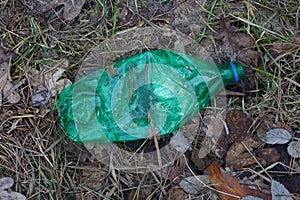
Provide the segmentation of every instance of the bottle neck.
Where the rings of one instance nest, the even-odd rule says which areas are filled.
[[[243,78],[244,78],[244,72],[243,68],[241,64],[237,62],[231,62],[221,65],[219,65],[218,68],[220,70],[221,76],[223,80],[225,85],[233,84],[239,81]]]

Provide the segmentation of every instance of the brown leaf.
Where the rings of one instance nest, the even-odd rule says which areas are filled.
[[[236,142],[232,144],[227,153],[225,158],[226,162],[226,164],[234,169],[240,169],[246,166],[256,163],[256,161],[254,157],[264,166],[277,162],[279,160],[280,156],[277,152],[275,148],[256,149],[264,143],[260,140],[256,140],[250,137],[249,137],[244,140],[245,141],[240,142]],[[251,151],[251,154],[247,151]],[[248,150],[246,148],[247,146]]]
[[[257,156],[257,159],[261,162],[263,166],[267,166],[276,162],[280,159],[280,155],[275,148],[264,148],[266,149],[261,149],[255,152],[254,151],[256,158]]]
[[[229,150],[226,156],[226,164],[234,169],[242,169],[242,168],[253,164],[257,162],[257,159],[263,166],[267,166],[276,162],[279,160],[280,156],[276,150],[275,148],[267,148],[265,149],[258,149],[250,153],[248,152],[243,152],[239,154],[232,154],[232,149]],[[231,145],[235,147],[235,144]],[[255,156],[256,160],[254,159]]]
[[[209,167],[208,170],[208,174],[211,182],[217,190],[233,195],[241,197],[252,196],[263,198],[265,200],[271,200],[271,195],[245,186],[241,186],[234,177],[230,175],[226,175],[221,172],[220,168],[216,163],[212,163]],[[220,193],[219,194],[222,200],[234,200],[239,198]]]
[[[220,168],[216,163],[212,163],[209,167],[208,170],[208,174],[211,182],[217,190],[236,196],[240,197],[244,197],[247,196],[247,192],[237,181],[233,176],[229,175],[230,176],[226,175],[226,176],[221,172]],[[220,193],[219,194],[222,200],[234,200],[239,198]]]
[[[290,43],[284,43],[280,40],[277,40],[272,43],[271,48],[273,50],[280,52],[285,51],[289,51],[293,49],[299,48],[300,42],[300,36],[296,36],[289,38]]]
[[[259,52],[252,50],[255,46],[255,40],[249,35],[241,33],[236,33],[237,28],[230,25],[231,21],[230,20],[226,18],[222,18],[221,21],[220,27],[220,32],[222,37],[222,41],[223,43],[220,47],[221,51],[227,54],[232,58],[236,58],[236,59],[244,64],[248,65],[252,64],[257,67],[257,64],[259,56]]]
[[[66,20],[71,20],[78,16],[86,0],[59,0],[61,1],[53,0],[38,0],[40,1],[32,0],[27,0],[26,3],[27,7],[34,13],[39,13],[48,11],[54,9],[59,6],[62,5],[64,6],[64,9],[62,17]]]
[[[226,159],[226,164],[234,169],[241,169],[246,166],[252,165],[252,164],[256,163],[256,161],[253,157],[249,152],[244,152],[244,153],[237,155],[239,156],[233,157],[228,156],[227,158],[231,158],[227,160]],[[228,155],[230,155],[229,153]]]
[[[244,138],[246,138],[248,134],[248,130],[250,127],[252,123],[252,119],[246,114],[242,111],[236,110],[231,110],[233,111],[229,111],[226,116],[226,122],[229,130],[229,134],[226,139],[228,143],[238,142],[244,140]]]
[[[230,147],[226,155],[226,162],[231,162],[238,159],[244,152],[247,152],[247,149],[244,147],[246,146],[250,151],[254,149],[255,148],[259,147],[263,142],[259,140],[254,140],[253,138],[249,137],[247,137],[244,141],[238,142],[233,143]]]

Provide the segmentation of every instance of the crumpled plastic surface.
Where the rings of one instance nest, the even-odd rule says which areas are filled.
[[[161,135],[170,133],[176,130],[183,124],[193,117],[198,111],[206,106],[214,96],[224,89],[225,86],[234,82],[234,75],[229,65],[215,66],[217,65],[181,53],[165,50],[152,50],[131,57],[115,63],[92,73],[82,78],[61,92],[58,102],[58,107],[61,123],[70,138],[76,142],[93,143],[102,143],[127,141],[148,138],[152,129],[158,130]],[[240,64],[235,63],[239,78],[244,76],[242,68]]]

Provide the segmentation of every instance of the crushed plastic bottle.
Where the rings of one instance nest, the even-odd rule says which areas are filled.
[[[185,54],[167,50],[151,50],[114,63],[112,65],[94,72],[82,78],[61,92],[58,102],[58,107],[61,123],[69,137],[71,139],[77,142],[92,143],[102,143],[128,141],[147,138],[151,135],[150,130],[156,130],[162,135],[171,133],[192,118],[197,112],[205,107],[217,94],[223,90],[226,85],[233,84],[237,82],[245,76],[241,64],[233,62],[218,66],[200,59],[195,58]]]

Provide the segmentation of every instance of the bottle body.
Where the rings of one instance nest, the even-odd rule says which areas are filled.
[[[170,133],[176,130],[183,124],[193,117],[199,110],[204,108],[210,101],[213,97],[223,90],[225,86],[234,83],[244,76],[242,66],[237,63],[230,63],[223,65],[217,66],[211,63],[180,53],[164,50],[156,50],[145,52],[115,63],[105,70],[99,70],[81,79],[68,88],[63,91],[59,99],[58,104],[62,125],[72,140],[84,142],[118,142],[149,138],[149,131],[154,129],[162,135]],[[114,69],[115,73],[111,74],[111,66]]]

